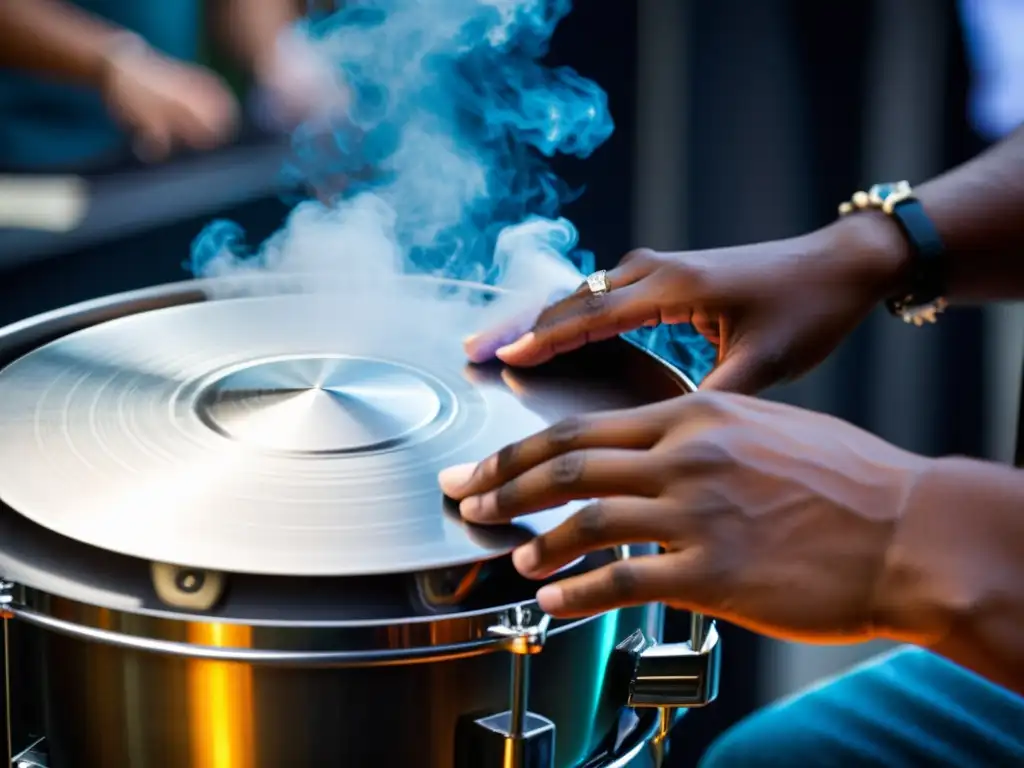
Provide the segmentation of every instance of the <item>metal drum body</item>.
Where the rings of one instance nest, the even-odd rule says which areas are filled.
[[[26,644],[20,656],[35,656],[38,665],[16,671],[12,706],[20,706],[19,691],[32,692],[33,678],[42,679],[43,719],[32,730],[45,736],[50,768],[73,768],[106,765],[173,768],[253,768],[393,765],[452,768],[461,724],[469,728],[467,718],[501,712],[509,706],[509,660],[499,647],[470,657],[385,667],[339,667],[328,664],[245,663],[186,658],[179,654],[128,649],[32,627],[19,628],[15,641]],[[531,669],[530,710],[556,723],[556,766],[581,766],[617,728],[624,701],[624,688],[604,678],[616,644],[658,613],[653,606],[594,619],[550,637]],[[246,626],[204,624],[183,632],[208,642],[232,635],[241,640],[251,632]],[[636,721],[633,741],[627,738],[625,753],[647,736],[652,720]]]
[[[696,647],[677,648],[678,653],[655,653],[650,641],[660,639],[662,608],[650,605],[574,622],[551,622],[537,615],[531,597],[538,586],[517,576],[507,556],[451,568],[374,576],[298,577],[216,572],[158,564],[90,546],[37,525],[4,505],[0,509],[0,610],[4,618],[10,748],[20,768],[42,765],[51,768],[257,768],[386,765],[434,768],[621,766],[650,764],[649,741],[660,726],[662,736],[675,708],[704,704],[716,694],[718,649],[713,627],[700,633]],[[0,362],[6,363],[48,341],[113,318],[208,299],[204,284],[192,282],[112,297],[36,318],[0,331]],[[684,377],[624,341],[605,342],[600,367],[583,351],[564,363],[586,378],[612,370],[648,403],[692,389]],[[512,759],[504,752],[513,741],[480,719],[507,711],[512,720],[520,704],[527,755]],[[568,567],[584,571],[632,553],[621,551],[593,555]],[[216,585],[216,599],[203,606],[203,593]],[[542,624],[538,643],[521,640]],[[529,659],[529,669],[509,662]],[[516,683],[515,669],[529,672]]]

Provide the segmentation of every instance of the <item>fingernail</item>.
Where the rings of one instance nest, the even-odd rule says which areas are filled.
[[[517,571],[524,575],[528,575],[534,571],[538,565],[538,550],[535,544],[529,543],[515,550],[512,555],[513,563]]]
[[[527,350],[533,343],[535,339],[535,333],[529,332],[510,344],[503,346],[496,350],[495,354],[498,358],[503,359],[507,356],[514,356]]]
[[[443,493],[450,497],[455,498],[460,489],[467,485],[473,474],[476,468],[476,463],[468,463],[450,467],[443,470],[438,474],[438,482]]]
[[[482,337],[482,333],[475,333],[470,335],[463,338],[463,345],[470,346],[474,344]]]
[[[546,585],[537,592],[536,597],[541,609],[547,613],[557,613],[563,609],[565,602],[563,590],[557,585]]]
[[[463,499],[459,506],[460,514],[469,519],[479,521],[488,521],[496,518],[497,507],[495,493],[490,493],[482,496],[471,496]]]

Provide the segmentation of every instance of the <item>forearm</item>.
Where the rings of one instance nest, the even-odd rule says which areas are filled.
[[[101,86],[110,50],[125,32],[75,7],[56,0],[0,0],[0,67],[28,70],[58,79],[95,87]]]
[[[945,459],[935,462],[910,492],[891,546],[877,600],[880,624],[886,636],[923,645],[1007,688],[1024,694],[1024,471],[967,459]]]
[[[971,161],[919,187],[916,193],[938,228],[949,253],[947,278],[951,298],[963,300],[990,300],[1024,298],[1024,126],[1007,139]]]
[[[967,163],[915,188],[915,193],[938,229],[946,248],[947,299],[963,302],[1024,299],[1024,130],[1023,126],[1005,140]],[[826,229],[834,250],[841,247],[871,255],[885,272],[881,287],[886,297],[905,291],[909,251],[907,244],[895,223],[881,213],[865,212],[845,217]]]
[[[212,6],[213,26],[219,39],[240,63],[258,75],[262,67],[271,60],[279,35],[302,16],[300,3],[295,0],[220,0]]]

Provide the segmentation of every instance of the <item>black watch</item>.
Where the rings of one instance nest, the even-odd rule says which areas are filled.
[[[911,264],[907,291],[887,300],[886,305],[891,314],[917,326],[935,322],[948,305],[945,297],[946,289],[945,248],[940,235],[907,181],[873,185],[868,192],[857,192],[850,201],[839,206],[840,216],[864,210],[879,210],[892,218],[899,226],[911,247]]]

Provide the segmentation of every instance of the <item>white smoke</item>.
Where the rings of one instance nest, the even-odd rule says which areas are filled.
[[[372,282],[382,287],[397,275],[425,275],[486,283],[520,293],[524,302],[543,302],[554,289],[576,287],[586,254],[577,253],[577,229],[557,212],[568,194],[543,161],[558,152],[586,157],[614,130],[603,91],[568,68],[550,69],[540,63],[556,25],[569,10],[569,0],[381,0],[361,3],[298,28],[282,44],[282,53],[304,46],[303,62],[320,61],[332,77],[305,77],[303,88],[321,82],[326,100],[340,88],[348,91],[343,116],[326,112],[313,116],[294,136],[291,177],[313,191],[316,197],[295,207],[283,229],[254,251],[244,247],[244,232],[228,222],[215,222],[194,243],[191,268],[198,276],[223,276],[256,271],[305,276],[309,290]]]

